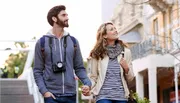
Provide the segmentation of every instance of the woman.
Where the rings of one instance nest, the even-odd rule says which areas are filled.
[[[90,54],[90,78],[92,83],[91,92],[95,95],[96,101],[96,103],[127,103],[127,99],[129,95],[129,91],[127,85],[126,80],[131,81],[134,77],[132,69],[131,57],[131,53],[130,51],[122,41],[117,39],[119,36],[115,27],[111,22],[109,22],[101,25],[98,30],[97,35],[97,41],[93,49]]]

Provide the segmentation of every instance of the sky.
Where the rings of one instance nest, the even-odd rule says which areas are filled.
[[[51,27],[48,23],[46,18],[48,10],[51,8],[56,5],[62,4],[66,6],[69,19],[69,28],[65,28],[70,34],[78,39],[82,53],[83,59],[86,60],[86,59],[89,55],[90,50],[92,49],[95,43],[96,35],[97,30],[101,23],[101,0],[1,0],[0,3],[0,25],[1,31],[0,36],[0,48],[3,49],[12,46],[13,42],[3,42],[1,41],[12,40],[31,40],[34,36],[38,39],[43,35],[47,33],[47,31],[52,28]],[[1,64],[5,57],[6,59],[9,52],[5,51],[0,51],[1,55],[1,56],[0,62]]]

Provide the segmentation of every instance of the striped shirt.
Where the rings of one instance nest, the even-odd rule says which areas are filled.
[[[104,83],[103,84],[99,93],[96,97],[96,101],[100,100],[101,99],[117,100],[128,100],[125,97],[124,87],[123,86],[121,78],[120,69],[120,63],[118,63],[117,58],[111,59],[110,57],[107,70]]]

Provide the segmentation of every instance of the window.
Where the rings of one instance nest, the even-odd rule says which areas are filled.
[[[165,36],[164,41],[165,45],[164,43],[165,47],[164,45],[165,49],[168,49],[168,36],[169,38],[168,33],[168,27],[167,23],[168,25],[167,20],[167,13],[165,13],[163,14],[164,26],[164,38]]]
[[[180,28],[178,28],[174,30],[172,34],[172,39],[173,49],[180,49]]]
[[[160,45],[158,32],[159,30],[158,23],[158,19],[155,19],[153,24],[154,26],[153,25],[154,29],[154,35],[155,45],[159,47]]]

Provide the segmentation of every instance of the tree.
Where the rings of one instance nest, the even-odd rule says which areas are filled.
[[[21,74],[22,74],[24,67],[27,57],[27,52],[25,51],[20,51],[17,53],[11,53],[6,61],[6,67],[8,71],[8,76],[6,77],[11,78],[16,78]],[[16,47],[21,46],[19,47],[24,48],[28,47],[25,43],[17,42],[14,43]]]

